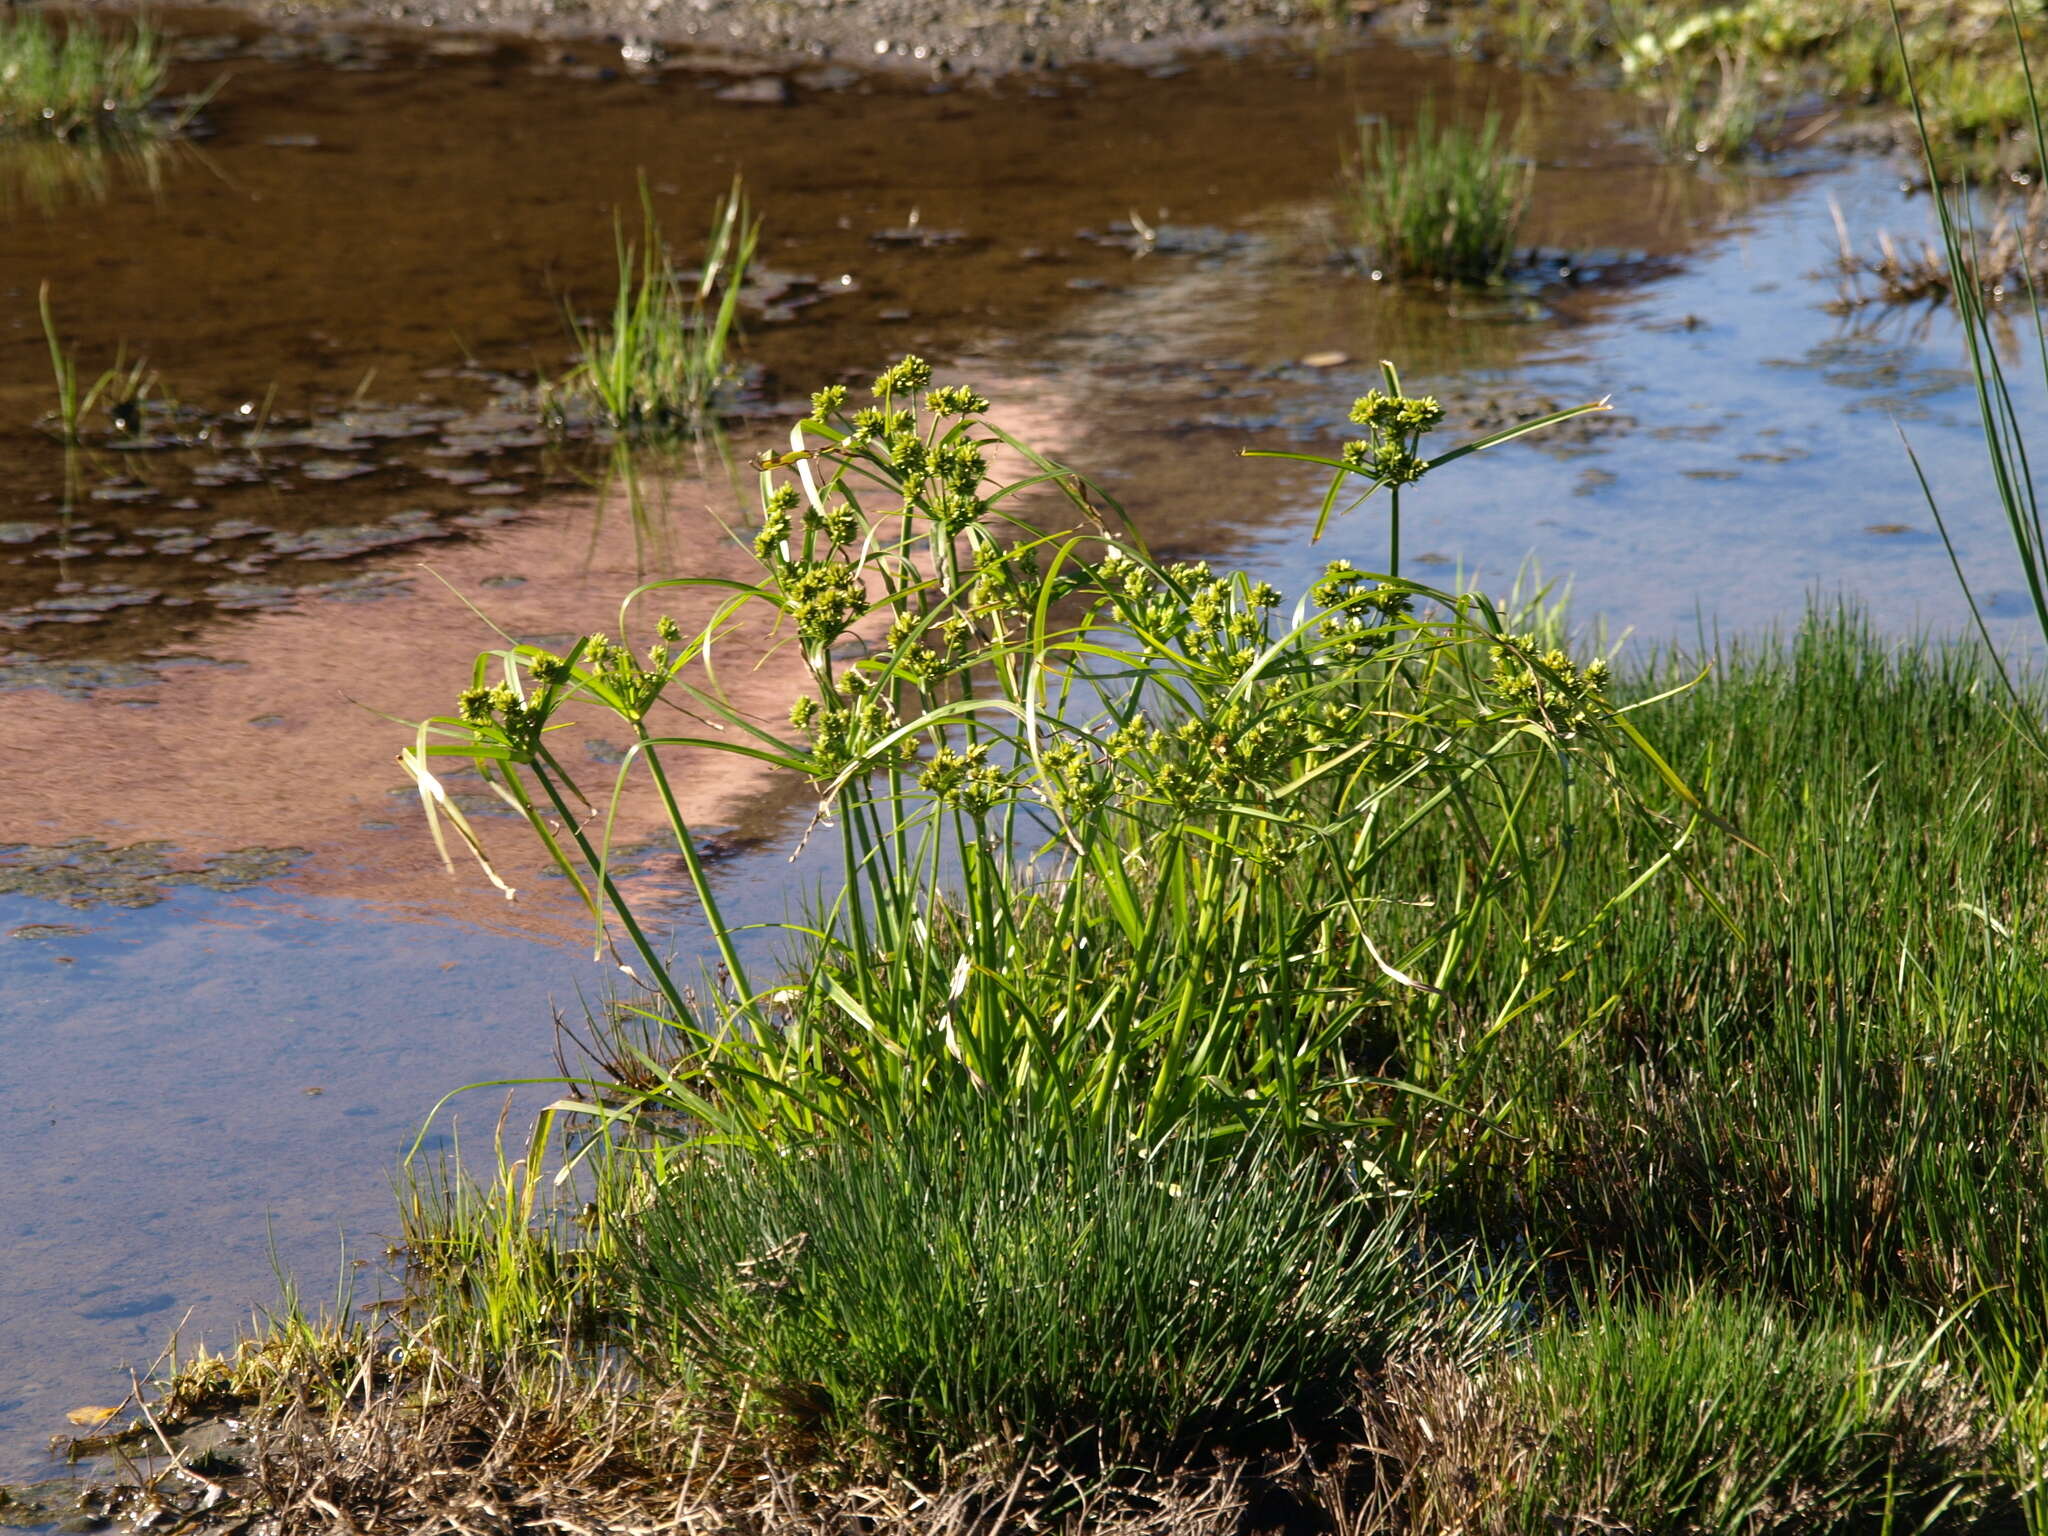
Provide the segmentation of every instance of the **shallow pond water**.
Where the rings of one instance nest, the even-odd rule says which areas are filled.
[[[604,305],[613,209],[633,204],[639,172],[682,250],[738,170],[768,223],[731,440],[735,457],[776,441],[802,392],[915,349],[996,397],[999,419],[1102,481],[1161,550],[1243,562],[1294,587],[1327,555],[1373,565],[1385,534],[1372,507],[1308,551],[1318,487],[1240,447],[1332,447],[1381,356],[1451,405],[1457,430],[1611,393],[1614,412],[1451,469],[1411,497],[1404,543],[1417,575],[1506,587],[1526,559],[1575,586],[1578,612],[1656,641],[1792,621],[1811,593],[1856,593],[1888,627],[1954,629],[1964,613],[1892,425],[1903,424],[1940,485],[1995,616],[2013,613],[1954,337],[1940,317],[1831,314],[1832,200],[1855,231],[1922,226],[1892,167],[1815,148],[1746,176],[1656,164],[1627,105],[1563,86],[1373,44],[1215,57],[1146,72],[1049,73],[960,89],[812,64],[774,73],[706,57],[636,73],[610,47],[252,29],[213,13],[171,13],[184,89],[225,77],[203,140],[140,163],[0,159],[9,223],[0,274],[0,1033],[5,1192],[0,1194],[0,1477],[27,1469],[71,1405],[104,1400],[179,1327],[218,1340],[275,1293],[272,1252],[316,1295],[391,1228],[391,1164],[439,1095],[465,1082],[548,1070],[552,1013],[603,987],[576,916],[488,817],[522,897],[513,905],[438,867],[393,759],[408,719],[446,707],[489,635],[461,598],[524,637],[567,636],[604,620],[639,573],[737,568],[717,520],[737,513],[713,456],[654,488],[647,527],[592,494],[603,456],[539,431],[530,384],[567,362],[563,311]],[[1426,96],[1523,112],[1539,177],[1527,235],[1546,254],[1498,300],[1400,292],[1333,261],[1332,173],[1360,115],[1403,115]],[[741,911],[778,918],[796,889],[785,856],[808,821],[798,792],[704,773],[684,793]],[[36,298],[43,281],[83,371],[143,355],[165,381],[136,435],[93,429],[71,456],[34,427],[52,403]],[[497,1098],[464,1110],[470,1145],[488,1136]],[[594,774],[618,753],[595,727],[583,747]],[[773,669],[744,684],[773,705]]]

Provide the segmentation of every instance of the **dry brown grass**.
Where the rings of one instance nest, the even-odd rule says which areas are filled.
[[[1834,212],[1839,245],[1836,267],[1842,281],[1831,309],[1844,313],[1875,305],[1944,304],[1953,299],[1955,279],[1942,247],[1931,238],[1903,239],[1881,230],[1871,248],[1858,249],[1838,208]],[[2011,200],[1998,207],[1989,224],[1981,226],[1968,252],[1966,269],[1984,298],[1993,303],[2026,296],[2029,272],[2038,272],[2048,248],[2048,198],[2038,191],[2023,203]]]
[[[232,1456],[241,1469],[193,1476],[181,1463],[153,1463],[126,1507],[130,1516],[154,1509],[158,1527],[198,1535],[317,1533],[323,1536],[668,1536],[990,1536],[1014,1532],[1085,1532],[1116,1536],[1246,1536],[1253,1532],[1336,1532],[1340,1536],[1377,1536],[1400,1529],[1398,1510],[1372,1492],[1381,1457],[1360,1445],[1325,1457],[1304,1446],[1258,1462],[1227,1460],[1160,1476],[1077,1477],[1053,1464],[1028,1463],[994,1473],[986,1457],[943,1470],[934,1485],[847,1479],[834,1467],[806,1459],[803,1446],[765,1448],[725,1433],[676,1395],[650,1396],[621,1374],[598,1371],[571,1389],[536,1390],[534,1378],[501,1384],[438,1369],[425,1378],[409,1375],[341,1402],[301,1394],[248,1414]]]

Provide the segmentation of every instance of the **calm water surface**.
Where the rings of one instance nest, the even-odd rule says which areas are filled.
[[[1831,314],[1832,201],[1854,231],[1923,227],[1891,166],[1817,151],[1746,177],[1656,165],[1626,107],[1582,91],[1371,45],[941,90],[810,65],[777,107],[730,62],[691,60],[636,78],[612,54],[455,39],[262,33],[175,13],[184,89],[225,76],[206,141],[145,164],[0,159],[0,745],[0,1167],[0,1476],[28,1472],[67,1407],[112,1399],[177,1329],[218,1340],[275,1293],[274,1260],[317,1295],[391,1229],[390,1169],[436,1098],[467,1081],[533,1075],[553,1063],[552,1017],[605,985],[575,916],[490,822],[523,895],[509,906],[436,865],[392,760],[407,719],[445,707],[488,635],[456,593],[532,637],[600,624],[639,573],[725,569],[715,517],[736,510],[715,461],[655,493],[655,542],[590,493],[600,462],[537,431],[527,386],[565,363],[562,309],[601,306],[611,263],[609,221],[642,172],[679,247],[738,170],[768,221],[733,452],[775,442],[802,393],[915,348],[996,397],[999,417],[1110,487],[1160,549],[1242,563],[1296,588],[1328,556],[1373,564],[1385,533],[1371,510],[1307,549],[1319,488],[1240,447],[1331,447],[1383,355],[1453,407],[1453,430],[1611,394],[1612,414],[1450,469],[1411,497],[1404,545],[1422,577],[1505,588],[1527,561],[1575,590],[1577,612],[1653,641],[1791,622],[1812,594],[1853,593],[1890,629],[1954,629],[1964,613],[1899,446],[1903,426],[1939,484],[1994,616],[2016,615],[1954,335],[1939,317]],[[1541,275],[1499,301],[1396,292],[1332,262],[1331,171],[1361,115],[1403,116],[1428,94],[1524,112],[1539,178],[1528,236],[1550,252]],[[785,857],[808,818],[789,790],[707,770],[685,788],[740,912],[774,920],[798,888]],[[35,293],[45,279],[82,369],[145,355],[164,382],[140,447],[96,436],[69,457],[32,427],[51,402]],[[472,1146],[500,1105],[485,1094],[460,1112]],[[617,752],[596,726],[585,748],[595,773]]]

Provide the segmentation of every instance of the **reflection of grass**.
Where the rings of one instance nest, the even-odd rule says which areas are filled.
[[[119,37],[88,23],[69,19],[60,29],[36,12],[13,12],[0,18],[0,132],[46,134],[68,139],[135,129],[163,86],[167,67],[160,37],[146,21],[137,20]]]
[[[1458,123],[1439,124],[1426,102],[1411,129],[1404,133],[1383,125],[1362,125],[1359,155],[1347,170],[1345,202],[1350,222],[1375,265],[1394,275],[1460,283],[1495,281],[1505,269],[1528,197],[1531,174],[1525,161],[1513,154],[1497,114],[1488,114],[1476,131]]]
[[[103,203],[119,188],[140,186],[153,196],[161,193],[166,171],[174,155],[197,153],[193,146],[185,141],[150,135],[105,135],[82,141],[64,142],[32,137],[0,138],[0,212],[31,211],[44,214],[78,203]]]
[[[1887,0],[1738,0],[1713,6],[1687,0],[1452,0],[1452,24],[1525,63],[1605,66],[1652,98],[1661,113],[1660,130],[1675,149],[1721,157],[1744,152],[1771,116],[1773,103],[1811,85],[1850,101],[1868,97],[1902,103],[1907,92]],[[1902,0],[1901,9],[1922,99],[1939,134],[1995,142],[2027,122],[2026,82],[2006,35],[2004,0]],[[2048,25],[2036,7],[2026,29],[2031,46],[2048,42]]]
[[[622,499],[633,530],[637,564],[642,571],[669,571],[675,569],[671,490],[678,482],[709,483],[721,477],[738,501],[743,493],[725,434],[716,420],[706,420],[686,443],[638,441],[622,435],[606,447],[604,465],[595,477],[600,519],[616,499]],[[599,527],[592,525],[593,548]]]
[[[683,435],[701,429],[716,392],[732,373],[729,357],[739,298],[759,231],[738,182],[716,206],[699,275],[692,281],[677,273],[642,181],[643,231],[637,246],[617,227],[618,284],[609,327],[598,332],[572,323],[581,359],[548,393],[555,413],[573,405],[592,411],[616,432],[636,436]]]

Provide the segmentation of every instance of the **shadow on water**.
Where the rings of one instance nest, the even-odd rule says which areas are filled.
[[[204,148],[154,166],[0,163],[12,223],[0,260],[0,911],[0,1044],[28,1067],[0,1083],[11,1184],[0,1205],[10,1284],[0,1319],[0,1475],[26,1466],[69,1406],[105,1399],[122,1359],[146,1366],[176,1323],[218,1339],[272,1293],[268,1242],[320,1292],[342,1236],[363,1260],[389,1225],[389,1164],[434,1098],[465,1081],[548,1069],[548,1012],[604,985],[581,925],[502,819],[478,815],[521,898],[513,905],[438,866],[394,757],[405,720],[446,709],[492,636],[465,601],[517,638],[555,645],[614,618],[621,594],[652,573],[743,574],[750,456],[781,441],[805,391],[916,349],[994,397],[1005,426],[1106,481],[1162,551],[1245,560],[1296,587],[1324,553],[1371,564],[1379,530],[1368,512],[1304,555],[1315,492],[1237,450],[1339,441],[1347,404],[1389,355],[1473,432],[1552,405],[1614,393],[1618,410],[1425,486],[1406,536],[1425,580],[1476,567],[1496,587],[1532,552],[1601,610],[1656,637],[1691,631],[1695,608],[1742,625],[1787,618],[1814,586],[1859,589],[1888,623],[1958,618],[1889,425],[1904,420],[1936,477],[1973,484],[1969,412],[1942,322],[1914,336],[1826,314],[1830,195],[1860,228],[1914,223],[1883,166],[1813,161],[1736,179],[1654,164],[1630,107],[1552,83],[1384,47],[1214,57],[1147,72],[1053,73],[954,90],[811,61],[774,75],[684,57],[638,72],[597,51],[461,38],[224,29],[219,16],[168,14],[191,85],[228,73]],[[692,230],[738,170],[767,221],[729,447],[660,467],[542,431],[532,386],[567,363],[563,313],[602,310],[613,273],[608,224],[644,169],[666,228]],[[1360,114],[1405,115],[1428,96],[1525,112],[1538,169],[1524,281],[1498,295],[1401,292],[1337,261],[1332,178]],[[809,820],[800,792],[707,771],[683,776],[685,806],[747,916],[781,918],[794,888],[785,858]],[[38,420],[53,403],[34,295],[46,279],[82,371],[141,355],[163,381],[121,424],[91,422],[73,481]],[[792,675],[776,657],[726,672],[743,708],[780,716]],[[593,727],[576,760],[601,784],[624,750]]]

